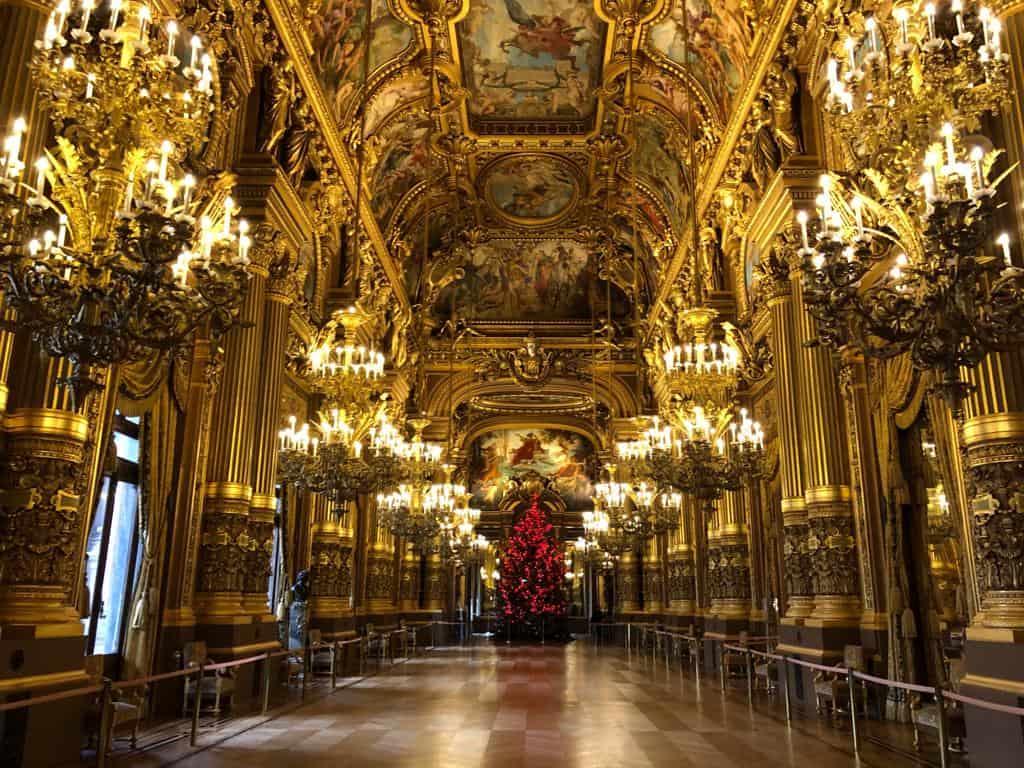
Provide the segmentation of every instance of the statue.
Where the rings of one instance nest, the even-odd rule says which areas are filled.
[[[290,589],[291,604],[289,608],[288,643],[288,649],[300,649],[305,647],[307,638],[309,609],[308,604],[311,588],[309,570],[301,570],[297,576],[295,582]]]
[[[260,144],[260,150],[276,154],[276,149],[291,125],[291,117],[292,105],[295,100],[297,87],[292,62],[286,58],[283,62],[279,62],[264,69],[262,120],[264,135]]]

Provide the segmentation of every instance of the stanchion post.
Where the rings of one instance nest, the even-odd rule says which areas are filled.
[[[853,669],[847,669],[847,675],[850,713],[851,731],[854,753],[859,756],[859,736],[856,712],[855,678]]]
[[[626,644],[627,654],[631,653],[631,623],[627,621],[626,626],[626,634],[625,636],[626,640]]]
[[[944,704],[943,691],[941,686],[937,686],[934,693],[937,710],[938,735],[940,763],[941,768],[947,768],[948,764],[948,722]]]
[[[100,699],[101,704],[100,723],[96,755],[98,768],[103,768],[106,764],[108,743],[110,739],[112,704],[111,680],[104,678]]]
[[[261,714],[266,715],[268,711],[271,682],[271,656],[268,651],[263,661],[261,700]]]
[[[747,688],[748,698],[748,705],[753,708],[753,658],[749,648],[745,651],[746,665]]]
[[[720,683],[720,690],[724,693],[726,689],[726,678],[724,658],[724,646],[718,655],[718,660]]]
[[[306,694],[306,690],[310,667],[310,653],[309,653],[311,646],[307,643],[304,649],[302,649],[302,681],[300,691],[300,699],[304,701]]]
[[[332,644],[332,655],[330,671],[331,671],[331,677],[330,684],[332,691],[336,686],[339,645],[336,639]]]
[[[190,736],[190,746],[194,747],[197,746],[201,700],[201,686],[203,675],[204,665],[201,663],[197,666],[194,693],[194,708]]]
[[[785,704],[785,713],[787,725],[791,724],[792,716],[789,685],[789,676],[787,658],[783,656],[781,669],[784,700]]]

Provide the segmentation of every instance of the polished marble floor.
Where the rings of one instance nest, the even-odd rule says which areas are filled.
[[[844,738],[822,738],[812,730],[790,728],[769,713],[752,712],[737,696],[724,696],[706,681],[702,687],[677,672],[659,670],[616,652],[576,642],[567,646],[483,646],[434,650],[187,757],[178,755],[173,764],[193,768],[354,766],[418,766],[502,768],[612,768],[640,766],[778,768],[789,766],[895,766],[903,763],[887,753],[863,754],[858,764]],[[119,761],[117,765],[148,766],[164,763],[155,752],[145,757]]]

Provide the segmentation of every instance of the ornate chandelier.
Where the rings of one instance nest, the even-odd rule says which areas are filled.
[[[715,320],[718,315],[717,311],[703,306],[695,306],[680,313],[680,325],[689,336],[662,354],[663,380],[672,397],[681,401],[707,407],[711,404],[721,404],[731,402],[738,384],[741,359],[740,350],[721,333],[719,340],[715,340]]]
[[[303,374],[313,390],[323,395],[328,402],[349,408],[369,404],[374,388],[373,384],[384,375],[385,356],[371,347],[357,344],[355,338],[358,330],[366,320],[366,316],[352,305],[346,310],[336,310],[310,344],[307,355],[307,368]]]
[[[1024,341],[1024,329],[1018,321],[1024,311],[1024,271],[1013,266],[1008,235],[992,238],[997,186],[1005,175],[992,174],[999,154],[978,131],[983,115],[995,113],[1010,94],[1007,81],[1008,57],[1001,49],[999,21],[986,9],[956,1],[940,16],[931,3],[918,16],[898,7],[890,18],[870,17],[846,25],[844,65],[837,58],[828,61],[829,93],[826,112],[843,139],[852,173],[823,175],[814,223],[806,211],[798,211],[805,301],[818,322],[819,340],[836,348],[852,343],[873,358],[907,353],[915,368],[935,373],[935,388],[955,410],[971,387],[961,379],[961,366],[974,367],[990,352]]]
[[[322,415],[320,422],[312,429],[307,422],[297,427],[295,416],[289,417],[289,427],[279,431],[278,474],[282,481],[307,491],[325,495],[338,518],[344,514],[346,504],[360,494],[369,492],[391,478],[397,463],[397,454],[401,449],[401,441],[382,401],[375,417],[363,415],[352,420],[343,409],[334,409]],[[388,473],[382,482],[382,473]]]
[[[235,323],[246,288],[250,242],[246,222],[232,218],[236,211],[224,181],[199,180],[185,169],[185,158],[202,144],[214,110],[211,62],[198,37],[183,34],[174,20],[163,21],[142,4],[123,11],[119,0],[101,11],[89,0],[73,11],[65,0],[52,12],[30,67],[40,104],[49,112],[57,133],[56,147],[34,163],[35,177],[27,180],[22,152],[26,123],[18,117],[0,152],[0,273],[6,305],[17,311],[16,327],[26,328],[50,355],[66,357],[74,366],[70,382],[80,394],[95,385],[88,368],[135,361],[155,352],[162,355],[186,342],[201,325],[217,335]]]
[[[377,494],[379,524],[395,536],[405,538],[421,551],[426,550],[442,531],[442,521],[450,518],[458,497],[465,489],[450,482],[452,467],[440,464],[443,450],[441,446],[423,441],[422,432],[429,423],[427,418],[411,420],[415,433],[411,441],[400,440],[397,444],[397,475],[402,481],[395,490]],[[431,483],[438,467],[445,469],[447,480],[443,483]]]

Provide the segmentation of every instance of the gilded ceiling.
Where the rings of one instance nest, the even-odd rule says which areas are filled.
[[[372,20],[361,0],[325,0],[310,14],[309,60],[354,174],[360,171],[378,239],[404,280],[409,298],[455,298],[467,315],[481,320],[585,318],[594,310],[591,284],[610,277],[620,296],[634,293],[633,250],[637,252],[642,303],[648,306],[687,235],[693,185],[710,166],[752,75],[759,36],[754,34],[755,0],[523,0],[371,0]],[[458,261],[465,272],[451,291],[435,290],[445,279],[425,287],[443,260]],[[423,219],[432,221],[427,256],[424,252]]]

